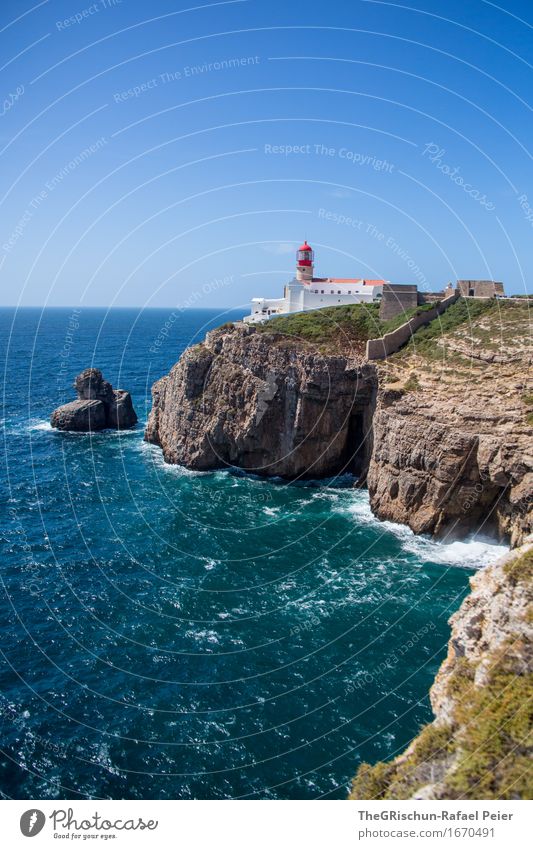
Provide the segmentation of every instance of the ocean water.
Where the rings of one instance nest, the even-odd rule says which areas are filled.
[[[35,309],[0,311],[1,360],[3,365],[1,522],[2,568],[1,609],[0,792],[12,798],[343,798],[360,761],[393,757],[431,717],[427,692],[447,648],[448,620],[466,593],[471,572],[505,550],[484,541],[446,544],[415,537],[407,528],[377,521],[370,512],[366,493],[353,489],[350,478],[293,485],[227,471],[196,473],[163,464],[159,449],[142,442],[152,382],[167,372],[187,345],[202,338],[205,330],[238,315],[205,310],[168,311]],[[51,409],[75,396],[70,387],[76,373],[93,364],[115,385],[131,391],[140,422],[132,432],[83,435],[57,433],[47,424]]]

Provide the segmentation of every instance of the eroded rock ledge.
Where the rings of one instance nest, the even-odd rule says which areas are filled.
[[[494,409],[482,394],[466,390],[462,396],[449,397],[439,386],[410,392],[383,389],[379,392],[377,408],[373,421],[373,447],[367,479],[371,507],[378,518],[408,524],[415,533],[429,533],[437,536],[462,537],[473,531],[495,535],[517,546],[532,529],[533,463],[530,428],[524,427],[522,411],[503,399],[493,398]]]

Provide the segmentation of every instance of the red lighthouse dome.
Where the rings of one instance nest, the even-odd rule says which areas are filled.
[[[305,240],[303,244],[299,248],[297,252],[297,263],[303,265],[311,265],[314,257],[314,253],[310,245]]]
[[[299,247],[298,251],[298,255],[301,253],[309,253],[312,258],[313,252],[311,246],[307,243],[306,239],[303,244]]]

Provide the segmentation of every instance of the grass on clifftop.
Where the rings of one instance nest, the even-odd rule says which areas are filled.
[[[324,308],[275,317],[263,323],[256,325],[258,330],[265,333],[278,333],[301,341],[310,342],[326,347],[331,345],[340,346],[360,346],[369,339],[378,338],[396,328],[414,316],[431,308],[432,304],[421,305],[406,311],[387,321],[382,321],[379,317],[380,304],[355,304]]]
[[[276,317],[256,326],[259,332],[270,333],[278,333],[298,341],[312,342],[321,346],[326,346],[334,344],[342,346],[356,345],[380,334],[379,304],[354,304],[335,307],[330,307]]]
[[[497,350],[501,345],[514,340],[517,334],[523,338],[523,322],[527,315],[528,305],[495,299],[470,299],[460,298],[441,315],[415,333],[410,342],[396,356],[404,356],[410,353],[415,353],[428,359],[443,358],[443,342],[446,337],[458,330],[468,333],[471,343],[489,350]]]

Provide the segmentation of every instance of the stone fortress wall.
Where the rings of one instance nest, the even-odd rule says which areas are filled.
[[[461,297],[461,291],[457,290],[439,302],[435,306],[416,315],[393,331],[386,334],[381,338],[368,340],[366,346],[366,359],[371,360],[382,359],[397,351],[405,344],[418,329],[436,318],[444,312]]]
[[[434,303],[435,307],[416,315],[396,329],[378,339],[372,339],[367,342],[366,355],[368,360],[385,358],[400,349],[410,338],[415,331],[441,314],[460,297],[469,298],[492,298],[505,296],[503,283],[489,280],[458,280],[455,288],[450,284],[441,292],[420,293],[416,284],[412,285],[385,283],[383,290],[379,316],[381,320],[386,321],[418,306]]]
[[[503,283],[489,280],[458,280],[457,285],[463,297],[468,297],[489,298],[504,295],[504,288]]]
[[[416,284],[411,285],[387,283],[383,287],[382,297],[379,316],[381,320],[385,321],[390,319],[401,313],[418,306],[418,289]]]

